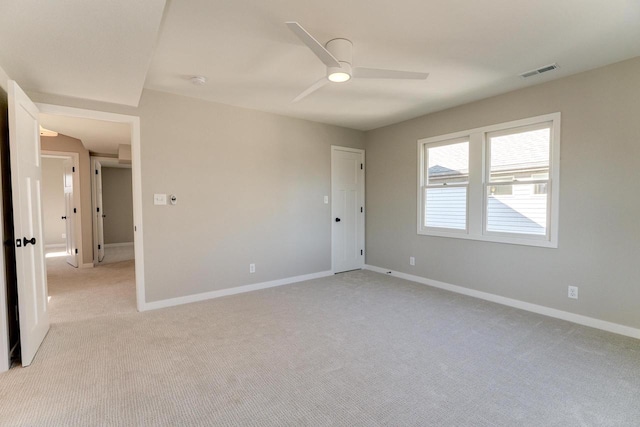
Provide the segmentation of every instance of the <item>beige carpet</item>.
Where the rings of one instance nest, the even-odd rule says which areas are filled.
[[[355,426],[586,426],[636,426],[640,424],[640,341],[442,291],[372,272],[357,271],[322,279],[145,313],[125,312],[114,314],[95,307],[94,317],[83,320],[79,306],[75,315],[55,314],[55,322],[31,368],[18,368],[0,375],[0,425],[58,426],[136,426],[195,425],[199,426],[332,425]],[[116,295],[111,301],[107,290],[92,286],[104,306],[113,307],[122,296],[115,283],[110,287]],[[82,288],[83,276],[99,273],[78,271],[77,285]],[[61,302],[54,310],[71,310],[71,303]],[[129,266],[128,285],[133,288],[132,270]],[[87,305],[91,296],[79,293]]]

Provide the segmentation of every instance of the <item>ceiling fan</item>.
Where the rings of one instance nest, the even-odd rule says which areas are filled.
[[[290,30],[298,36],[309,48],[327,67],[327,75],[316,82],[291,101],[296,102],[302,99],[321,88],[328,83],[342,83],[354,78],[397,79],[406,79],[423,80],[428,77],[428,73],[392,70],[363,67],[352,67],[352,55],[353,45],[350,40],[342,38],[336,38],[329,41],[323,46],[297,22],[290,21],[285,23]]]

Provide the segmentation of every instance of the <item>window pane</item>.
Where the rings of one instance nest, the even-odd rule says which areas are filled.
[[[547,203],[546,184],[520,184],[514,185],[492,184],[487,186],[487,231],[539,235],[546,235]]]
[[[426,209],[425,216],[425,225],[428,227],[434,227],[466,230],[467,220],[467,187],[440,187],[436,188],[426,188],[425,205]]]
[[[469,141],[428,148],[426,151],[428,161],[427,184],[434,185],[448,183],[464,183],[468,182],[469,165]]]
[[[550,127],[541,129],[519,132],[515,130],[511,134],[489,137],[490,145],[490,182],[507,182],[532,180],[542,176],[548,176],[550,156]]]

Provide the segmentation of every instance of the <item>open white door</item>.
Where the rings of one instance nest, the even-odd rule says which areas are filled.
[[[98,252],[98,262],[103,262],[105,254],[104,235],[104,218],[102,194],[102,178],[101,163],[97,161],[95,163],[95,190],[96,210],[94,213],[96,216],[96,232]]]
[[[363,150],[332,146],[331,158],[332,194],[332,268],[334,273],[352,270],[361,269],[364,265],[364,154]]]
[[[75,228],[76,214],[75,209],[73,177],[75,170],[73,158],[69,158],[64,160],[64,183],[65,209],[66,248],[66,259],[69,264],[75,267],[78,267],[78,257],[76,243]]]
[[[23,366],[29,366],[49,329],[46,271],[43,243],[41,193],[41,173],[40,140],[38,121],[38,110],[34,104],[14,81],[9,81],[8,93],[9,109],[10,155],[16,255],[19,318],[22,361]]]

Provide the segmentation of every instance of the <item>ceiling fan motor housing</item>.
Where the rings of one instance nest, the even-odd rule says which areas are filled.
[[[342,72],[347,73],[350,77],[352,74],[352,56],[353,46],[351,41],[343,38],[337,38],[331,40],[326,43],[325,48],[337,59],[340,64],[340,67],[327,67],[327,76],[337,72]]]

